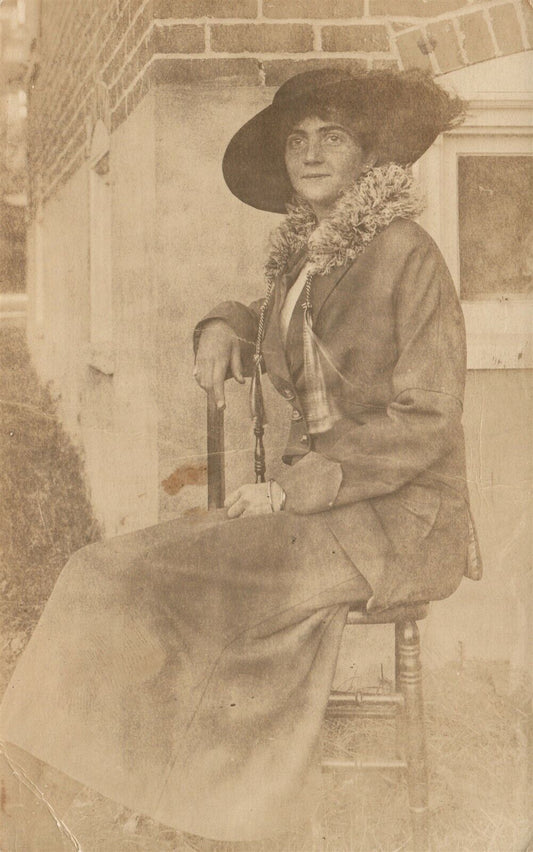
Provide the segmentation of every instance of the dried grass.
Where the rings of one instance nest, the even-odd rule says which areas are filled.
[[[33,629],[62,567],[71,553],[100,536],[86,493],[79,455],[58,421],[54,402],[48,390],[40,385],[30,363],[22,329],[6,327],[0,329],[0,521],[0,621],[3,640],[1,682],[5,680]]]

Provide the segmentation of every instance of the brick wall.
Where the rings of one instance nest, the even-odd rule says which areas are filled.
[[[363,68],[421,66],[437,76],[464,66],[533,47],[533,10],[526,0],[314,0],[67,0],[43,0],[39,63],[31,80],[30,135],[31,174],[38,175],[46,198],[82,164],[88,136],[96,118],[102,118],[111,131],[122,122],[152,86],[160,83],[276,86],[298,70],[325,64],[358,64]]]

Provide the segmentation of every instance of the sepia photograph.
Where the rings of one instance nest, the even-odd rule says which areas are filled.
[[[527,852],[533,848],[531,627],[533,415],[533,5],[531,0],[0,0],[0,852]]]

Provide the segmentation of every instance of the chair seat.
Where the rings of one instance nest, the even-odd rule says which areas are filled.
[[[359,604],[350,607],[346,623],[348,625],[382,624],[403,622],[404,621],[418,621],[427,617],[429,609],[429,604],[421,601],[421,603],[400,605],[384,610],[368,613],[364,607]]]

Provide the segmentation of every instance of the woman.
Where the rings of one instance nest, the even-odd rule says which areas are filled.
[[[262,417],[261,372],[265,368],[278,391],[293,404],[285,473],[274,482],[244,485],[227,498],[226,509],[195,520],[180,519],[83,549],[67,564],[11,683],[2,707],[2,732],[12,763],[29,753],[72,778],[174,827],[212,838],[239,840],[261,838],[290,825],[312,798],[316,746],[349,603],[376,609],[402,602],[443,598],[455,590],[463,574],[480,575],[466,487],[461,413],[465,366],[464,326],[456,294],[437,246],[413,220],[421,209],[407,165],[417,159],[440,132],[461,119],[463,105],[419,73],[372,72],[363,76],[325,69],[298,75],[282,86],[271,105],[249,121],[230,142],[224,160],[224,175],[231,191],[248,204],[270,211],[289,212],[276,233],[267,266],[267,296],[248,307],[236,302],[223,302],[201,321],[195,333],[197,381],[224,406],[224,378],[252,375],[253,417]]]

